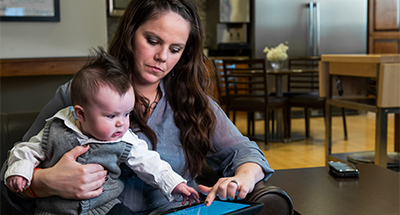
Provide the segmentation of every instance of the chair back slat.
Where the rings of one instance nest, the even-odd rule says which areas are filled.
[[[319,82],[318,73],[306,73],[304,74],[292,74],[288,76],[288,87],[287,85],[288,92],[302,92],[319,91]],[[318,69],[318,64],[320,60],[320,56],[301,56],[297,57],[293,56],[288,58],[288,69]]]
[[[257,59],[235,60],[230,59],[228,60],[223,60],[223,72],[225,83],[225,91],[228,104],[232,99],[245,98],[256,98],[265,99],[266,105],[268,102],[268,94],[266,68],[265,59]],[[234,67],[231,65],[235,65]]]
[[[225,83],[225,79],[223,71],[223,60],[221,59],[215,59],[213,61],[215,68],[215,74],[217,82],[218,101],[219,104],[221,105],[225,105],[226,101],[226,94]],[[230,65],[230,67],[235,67],[234,63],[233,65]]]

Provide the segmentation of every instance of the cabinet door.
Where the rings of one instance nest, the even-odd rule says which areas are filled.
[[[373,14],[374,22],[374,30],[377,31],[393,31],[391,30],[398,31],[399,29],[399,0],[374,0],[374,16]]]
[[[368,53],[382,54],[389,53],[400,53],[400,15],[399,4],[400,0],[369,0],[369,36]]]

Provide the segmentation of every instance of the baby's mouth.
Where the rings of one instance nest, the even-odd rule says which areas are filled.
[[[120,137],[122,134],[122,132],[116,132],[112,135],[115,137]]]

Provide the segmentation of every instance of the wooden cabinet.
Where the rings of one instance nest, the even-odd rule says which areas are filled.
[[[13,59],[0,59],[0,77],[30,76],[56,75],[72,75],[79,71],[83,65],[89,61],[88,57],[68,57],[64,58],[35,58]]]
[[[379,54],[400,53],[400,0],[368,0],[368,8],[369,12],[368,19],[368,54]]]

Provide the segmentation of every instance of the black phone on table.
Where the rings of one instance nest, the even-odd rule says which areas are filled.
[[[351,163],[334,161],[329,161],[328,164],[330,169],[330,173],[334,176],[339,177],[357,177],[359,176],[359,172],[357,168],[352,164]]]

